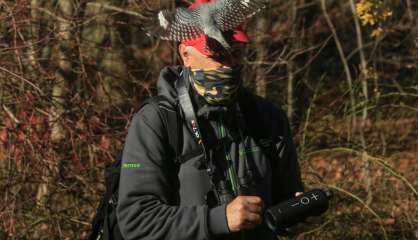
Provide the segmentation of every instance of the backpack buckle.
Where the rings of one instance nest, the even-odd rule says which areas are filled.
[[[108,202],[110,204],[116,206],[118,201],[115,195],[113,193],[112,195]]]

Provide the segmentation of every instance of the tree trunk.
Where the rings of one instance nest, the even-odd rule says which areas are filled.
[[[339,38],[335,27],[331,20],[329,15],[328,14],[326,6],[326,2],[325,0],[321,0],[321,7],[326,21],[332,33],[335,43],[337,47],[340,58],[343,65],[346,78],[348,86],[349,89],[348,89],[350,97],[350,104],[351,110],[349,111],[351,116],[349,119],[348,125],[347,138],[349,142],[351,139],[351,134],[355,131],[356,127],[355,104],[355,100],[353,84],[352,76],[349,68],[347,59],[344,52],[342,44]]]
[[[119,32],[112,24],[113,18],[108,15],[103,13],[109,12],[110,15],[113,12],[98,5],[88,5],[86,12],[86,16],[94,16],[102,14],[93,21],[84,27],[83,32],[83,39],[87,39],[89,43],[83,46],[84,51],[88,51],[90,60],[98,63],[99,69],[92,74],[97,80],[96,90],[97,92],[97,108],[98,112],[103,111],[113,105],[117,105],[123,102],[127,98],[122,94],[127,87],[127,80],[128,78],[123,45],[121,41],[121,37]],[[102,0],[97,2],[101,4],[120,7],[115,5],[116,1]]]
[[[266,97],[267,93],[267,89],[266,88],[267,84],[266,79],[264,67],[264,63],[262,63],[266,60],[267,54],[265,43],[264,39],[265,39],[264,35],[266,28],[267,23],[266,18],[265,16],[260,16],[257,20],[256,30],[258,34],[257,35],[255,42],[256,42],[256,63],[257,61],[256,70],[255,84],[256,88],[256,94],[263,97]]]
[[[62,122],[62,116],[65,111],[65,100],[69,92],[69,86],[72,80],[72,74],[71,49],[71,45],[73,41],[73,34],[71,30],[72,25],[70,20],[64,20],[67,19],[71,19],[74,13],[74,4],[72,1],[64,0],[59,0],[57,7],[61,20],[56,23],[57,24],[59,44],[56,51],[56,58],[58,63],[58,67],[55,72],[55,82],[52,91],[51,100],[52,100],[48,122],[51,130],[50,135],[50,139],[52,143],[58,143],[64,139],[65,139],[66,135]],[[36,198],[38,205],[43,205],[46,197],[48,194],[48,184],[52,178],[50,169],[45,168],[41,178],[43,182],[39,185]],[[51,166],[56,163],[50,163],[46,166]]]
[[[365,135],[365,131],[366,123],[368,116],[368,90],[367,79],[369,78],[368,73],[368,68],[364,52],[364,47],[362,33],[360,24],[356,10],[354,0],[350,0],[350,4],[353,15],[355,25],[357,42],[360,58],[360,78],[362,87],[362,91],[365,104],[362,109],[362,115],[360,125],[360,138],[362,149],[362,161],[364,166],[365,182],[367,194],[367,199],[366,203],[370,204],[372,200],[372,193],[371,184],[372,180],[370,174],[370,161],[367,156],[367,144]]]

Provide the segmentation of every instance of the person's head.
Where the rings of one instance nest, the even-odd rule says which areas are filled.
[[[232,48],[228,51],[221,46],[216,40],[209,38],[206,35],[202,34],[194,39],[185,40],[180,43],[178,49],[184,65],[193,69],[211,69],[226,66],[230,67],[240,63],[243,58],[243,52],[245,44],[249,42],[249,39],[245,32],[240,27],[223,33],[223,37]],[[211,0],[197,0],[188,7],[193,8],[203,3],[211,2]]]
[[[190,80],[196,92],[206,100],[206,102],[212,105],[229,105],[234,102],[242,85],[242,79],[240,75],[241,68],[235,65],[240,65],[243,58],[243,51],[245,44],[250,41],[244,31],[238,26],[236,29],[228,31],[222,33],[225,40],[231,48],[227,50],[216,40],[210,38],[204,34],[202,34],[194,39],[185,40],[180,43],[179,48],[179,53],[185,66],[190,69]],[[200,4],[210,2],[210,0],[196,0],[189,8],[195,7]]]
[[[220,46],[214,47],[209,47],[208,46],[210,53],[200,51],[196,46],[188,45],[181,43],[178,48],[180,55],[184,65],[193,69],[208,69],[219,68],[223,66],[227,66],[230,67],[237,64],[240,64],[243,59],[244,49],[243,43],[235,42],[230,42],[231,50],[229,53]],[[215,41],[214,46],[219,45]],[[211,39],[208,40],[211,41]]]

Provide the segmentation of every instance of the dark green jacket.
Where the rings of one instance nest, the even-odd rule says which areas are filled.
[[[155,108],[150,105],[146,105],[135,114],[130,127],[123,152],[122,166],[130,166],[122,168],[120,182],[117,215],[121,232],[125,239],[203,240],[208,239],[242,239],[243,233],[229,233],[226,217],[226,204],[218,206],[207,206],[206,197],[211,185],[206,169],[202,168],[203,154],[192,158],[177,168],[174,162],[174,151],[170,147],[166,130]],[[214,150],[213,161],[216,171],[230,183],[233,191],[237,188],[236,183],[240,179],[232,179],[228,172],[235,168],[238,178],[244,176],[246,171],[250,169],[257,189],[253,194],[261,197],[267,207],[290,198],[298,191],[303,191],[295,148],[286,115],[282,110],[266,100],[251,94],[244,88],[240,93],[239,101],[244,118],[243,122],[237,121],[236,108],[214,109],[205,107],[204,101],[192,90],[190,90],[204,139]],[[175,106],[177,94],[174,85],[181,76],[182,66],[164,68],[157,83],[159,94],[168,97],[169,101],[166,105],[167,110],[175,110]],[[181,121],[183,131],[181,137],[182,154],[186,154],[198,146],[185,122]],[[271,240],[275,238],[264,223],[253,230],[244,233],[247,239]],[[247,101],[251,95],[254,101]]]

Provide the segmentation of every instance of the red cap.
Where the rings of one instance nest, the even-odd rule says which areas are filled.
[[[211,56],[212,54],[209,47],[208,46],[208,38],[205,34],[201,34],[196,38],[187,40],[183,40],[181,43],[187,46],[191,46],[197,49],[198,51],[207,56]],[[232,42],[233,41],[243,43],[247,43],[250,41],[248,36],[243,30],[241,26],[239,26],[234,29],[232,36],[230,37]],[[189,9],[193,8],[203,3],[208,3],[212,1],[210,0],[197,0],[189,6]]]

